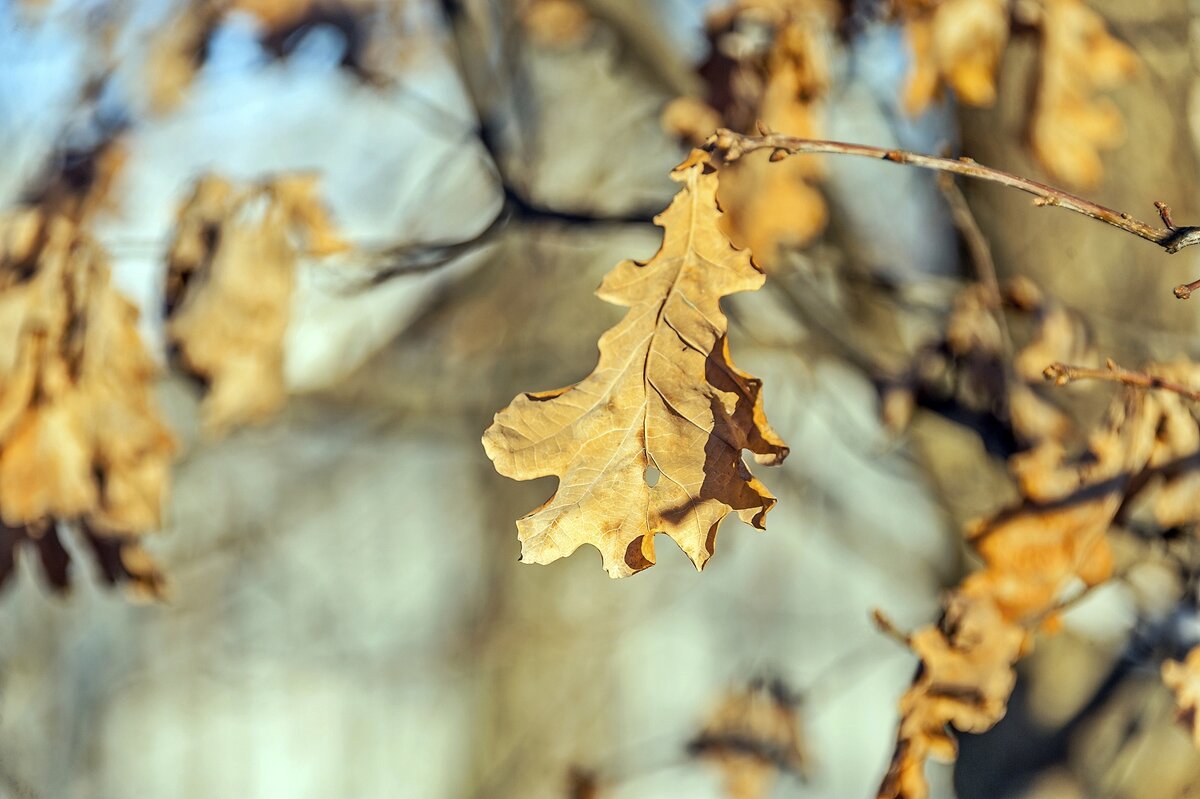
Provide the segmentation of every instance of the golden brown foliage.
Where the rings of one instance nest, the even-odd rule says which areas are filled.
[[[1009,40],[1012,14],[1039,32],[1041,45],[1038,80],[1028,122],[1031,147],[1039,162],[1055,179],[1079,186],[1094,186],[1103,175],[1099,152],[1119,144],[1124,123],[1112,103],[1095,95],[1100,91],[1116,88],[1126,82],[1138,68],[1138,60],[1131,50],[1108,33],[1103,19],[1080,0],[1031,0],[1018,5],[1009,0],[893,0],[893,12],[903,21],[913,57],[904,99],[908,112],[919,115],[949,87],[960,102],[974,106],[990,106],[995,102],[997,70]]]
[[[117,210],[119,205],[116,189],[129,157],[127,147],[119,137],[115,137],[84,153],[72,153],[62,159],[65,163],[40,186],[29,194],[29,204],[37,206],[50,216],[64,216],[83,228],[99,215]],[[77,163],[69,162],[77,159]]]
[[[689,748],[693,753],[716,764],[724,776],[726,794],[733,799],[766,799],[780,773],[804,774],[807,758],[800,731],[796,700],[781,683],[758,680],[744,689],[730,692],[713,711],[700,734],[692,741]]]
[[[147,93],[150,110],[156,113],[166,113],[176,108],[183,100],[201,65],[199,60],[204,38],[220,18],[221,12],[218,4],[199,2],[186,4],[151,41],[145,69]]]
[[[549,563],[588,543],[600,550],[606,570],[614,577],[628,576],[655,563],[654,534],[668,533],[700,569],[712,554],[719,522],[731,511],[760,530],[775,499],[744,465],[741,450],[751,450],[759,463],[776,464],[788,451],[767,423],[762,407],[761,382],[737,369],[730,360],[726,336],[727,322],[718,305],[722,295],[759,288],[765,279],[747,252],[734,249],[719,228],[716,173],[705,152],[695,151],[672,175],[684,187],[656,221],[665,230],[661,250],[645,264],[625,260],[610,272],[597,292],[602,299],[631,308],[623,320],[600,337],[600,361],[591,375],[576,385],[553,391],[519,395],[484,434],[484,447],[499,473],[518,480],[554,475],[560,478],[557,494],[518,523],[524,562]]]
[[[918,676],[900,701],[901,722],[895,756],[878,794],[889,799],[924,799],[929,793],[923,770],[929,756],[948,762],[956,758],[957,746],[947,727],[970,732],[984,732],[1002,718],[1016,678],[1012,666],[1026,645],[1027,633],[1007,620],[991,598],[964,591],[949,595],[940,624],[921,629],[909,637],[909,645],[922,661]]]
[[[1079,0],[1042,0],[1040,22],[1042,41],[1041,66],[1037,95],[1030,122],[1030,139],[1034,154],[1055,179],[1079,186],[1093,186],[1099,183],[1103,171],[1099,151],[1111,148],[1120,142],[1124,128],[1123,118],[1111,101],[1096,96],[1097,92],[1118,87],[1127,81],[1139,68],[1139,60],[1130,48],[1110,35],[1102,19]]]
[[[894,11],[904,20],[905,32],[912,54],[913,61],[904,95],[904,106],[910,114],[919,114],[942,95],[946,87],[953,89],[959,100],[969,105],[986,106],[994,102],[996,94],[996,74],[1000,59],[1009,40],[1009,0],[894,0]]]
[[[327,256],[349,246],[338,236],[316,194],[316,180],[310,176],[281,176],[257,185],[239,188],[219,177],[209,176],[200,179],[180,212],[176,235],[169,251],[167,284],[168,336],[188,370],[205,380],[208,391],[202,411],[206,431],[218,435],[237,425],[261,421],[276,411],[284,403],[283,351],[298,256]]]
[[[740,0],[728,8],[711,16],[708,25],[714,53],[702,71],[709,83],[709,106],[691,98],[679,98],[665,109],[662,122],[667,130],[698,145],[719,125],[750,133],[760,123],[778,132],[810,138],[820,138],[822,104],[829,87],[834,30],[841,14],[836,3],[825,0]],[[799,156],[773,166],[762,159],[746,159],[723,170],[720,198],[727,215],[723,223],[736,245],[749,247],[765,265],[775,264],[782,247],[806,245],[824,230],[828,216],[826,203],[815,185],[825,172],[818,160]]]
[[[886,424],[897,432],[908,424],[917,404],[953,404],[973,414],[994,416],[998,423],[1007,426],[1016,442],[1031,445],[1047,440],[1062,441],[1072,429],[1070,418],[1047,398],[1042,371],[1051,361],[1088,361],[1094,358],[1088,333],[1079,316],[1043,293],[1027,279],[1012,280],[1001,294],[980,284],[970,284],[957,293],[941,339],[930,342],[919,350],[907,373],[883,386],[882,408]],[[1006,313],[1031,327],[1028,339],[1016,353],[1010,356]]]
[[[1108,580],[1114,567],[1107,535],[1131,497],[1146,488],[1152,475],[1166,476],[1154,511],[1167,521],[1196,521],[1194,498],[1183,513],[1171,488],[1174,479],[1193,480],[1190,469],[1176,470],[1200,454],[1200,429],[1196,418],[1178,394],[1125,387],[1111,403],[1106,422],[1090,437],[1086,454],[1070,459],[1060,441],[1050,439],[1012,458],[1011,465],[1024,501],[974,525],[969,536],[983,563],[951,593],[946,605],[946,617],[978,616],[977,623],[991,629],[991,634],[954,643],[963,667],[955,676],[956,695],[989,699],[977,715],[962,715],[960,707],[944,702],[943,691],[930,692],[926,685],[936,651],[921,643],[946,633],[946,623],[916,633],[910,641],[922,661],[922,672],[901,703],[902,719],[895,757],[879,796],[914,799],[925,796],[924,761],[929,755],[950,759],[954,751],[947,727],[979,733],[1002,718],[1013,680],[996,676],[1027,649],[1034,631],[1055,629],[1064,594],[1073,584],[1091,588]],[[1195,382],[1200,375],[1191,363],[1154,367],[1152,373],[1160,378]],[[1174,679],[1182,686],[1181,671],[1170,669]]]
[[[145,593],[158,594],[161,580],[136,544],[135,537],[159,526],[174,443],[150,396],[156,368],[137,333],[137,309],[111,287],[107,260],[101,248],[69,220],[29,208],[0,218],[0,405],[0,516],[4,527],[1,581],[11,567],[12,549],[24,539],[36,543],[54,582],[65,586],[67,555],[57,539],[59,522],[77,524],[92,545],[109,580],[129,580]]]

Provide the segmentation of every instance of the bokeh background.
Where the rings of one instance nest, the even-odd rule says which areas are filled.
[[[167,0],[9,0],[0,6],[0,201],[10,208],[63,159],[118,134],[129,157],[93,232],[109,253],[117,286],[141,307],[141,333],[164,367],[158,399],[181,444],[164,529],[145,544],[171,582],[164,603],[138,603],[97,579],[86,557],[77,558],[69,593],[52,592],[30,556],[0,593],[0,797],[473,797],[724,797],[721,770],[687,750],[723,696],[758,679],[777,680],[796,696],[805,767],[778,779],[770,797],[871,797],[894,745],[897,699],[911,680],[916,659],[871,625],[876,606],[907,629],[935,618],[939,593],[963,572],[959,526],[1012,492],[976,435],[933,415],[898,436],[880,422],[878,391],[860,356],[932,333],[971,268],[932,177],[888,165],[830,159],[824,165],[830,224],[816,242],[791,254],[762,291],[727,302],[736,362],[765,381],[767,414],[792,449],[787,463],[760,476],[780,500],[763,534],[728,520],[703,575],[664,541],[657,566],[628,580],[609,580],[591,549],[549,566],[521,565],[513,521],[549,496],[553,482],[515,483],[494,473],[478,441],[493,413],[520,391],[549,389],[581,379],[594,366],[596,337],[622,313],[591,295],[603,274],[622,258],[649,258],[660,240],[649,219],[674,193],[667,172],[687,151],[659,122],[669,100],[702,91],[696,68],[709,56],[704,20],[718,0],[584,0],[585,32],[557,38],[524,28],[518,2],[247,3],[213,23],[195,72],[175,87],[157,56],[187,7]],[[272,419],[213,440],[199,430],[200,387],[169,365],[163,327],[164,252],[191,181],[206,171],[248,181],[291,170],[319,173],[323,200],[354,252],[301,265],[285,346],[288,406]],[[1071,609],[1065,628],[1022,672],[1031,676],[1002,727],[965,745],[961,766],[929,769],[936,796],[990,796],[1181,796],[1198,769],[1186,733],[1170,727],[1171,703],[1153,663],[1130,667],[1083,724],[1064,726],[1094,695],[1146,613],[1129,588],[1115,585]],[[1103,352],[1134,361],[1194,350],[1200,315],[1168,292],[1200,271],[1190,253],[1167,260],[1151,246],[1065,213],[1032,209],[1024,196],[974,185],[966,190],[1003,276],[1026,275],[1085,315]],[[994,107],[964,110],[950,99],[911,119],[900,101],[910,56],[901,30],[868,14],[838,39],[822,121],[825,137],[933,152],[949,149],[1019,173],[1043,177],[1023,138],[1034,46],[1018,40],[1006,51]],[[1127,123],[1124,142],[1105,154],[1105,179],[1089,196],[1150,217],[1152,200],[1169,199],[1179,220],[1198,217],[1195,107],[1200,6],[1183,0],[1089,0],[1145,63],[1131,83],[1111,95]],[[904,294],[903,313],[877,299],[883,291]],[[285,36],[265,35],[277,19],[289,20]],[[598,795],[576,777],[594,773]]]

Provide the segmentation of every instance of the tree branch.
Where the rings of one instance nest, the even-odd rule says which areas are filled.
[[[994,316],[1001,334],[1003,351],[1010,358],[1013,351],[1011,336],[1004,312],[1003,301],[994,261],[989,244],[963,193],[950,172],[940,172],[937,176],[937,183],[951,213],[951,217],[970,254],[976,270],[978,282],[984,287],[988,294],[989,310]]]
[[[1064,385],[1082,379],[1094,379],[1117,383],[1138,388],[1163,390],[1177,394],[1186,399],[1200,402],[1200,391],[1188,387],[1155,375],[1124,369],[1111,359],[1107,359],[1105,369],[1099,369],[1054,363],[1047,367],[1043,373],[1046,379],[1058,385]]]
[[[795,154],[835,154],[859,156],[969,177],[995,183],[1034,195],[1035,205],[1061,207],[1100,221],[1154,243],[1171,254],[1200,242],[1200,226],[1175,226],[1172,220],[1169,207],[1163,202],[1155,203],[1164,226],[1158,227],[1051,186],[1003,171],[982,165],[967,157],[955,159],[924,155],[905,151],[858,144],[806,139],[769,132],[760,127],[760,136],[743,135],[727,129],[719,129],[706,143],[705,148],[729,163],[756,150],[769,150],[773,162]],[[1175,288],[1175,296],[1185,299],[1200,286],[1199,281]]]

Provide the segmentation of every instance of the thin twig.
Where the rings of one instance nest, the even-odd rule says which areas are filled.
[[[812,140],[764,131],[758,136],[743,135],[727,129],[719,129],[708,141],[704,147],[730,162],[757,150],[770,150],[772,160],[779,160],[793,154],[835,154],[859,156],[943,172],[952,173],[999,184],[1034,195],[1036,205],[1061,207],[1100,221],[1154,243],[1170,254],[1200,242],[1200,226],[1175,226],[1166,203],[1155,203],[1164,225],[1159,227],[1048,185],[980,164],[970,158],[944,158],[873,146],[832,141]],[[1199,281],[1176,288],[1175,295],[1185,300],[1200,285]]]
[[[876,608],[871,611],[871,619],[875,627],[886,636],[902,646],[907,648],[911,648],[911,640],[910,636],[899,629],[894,623],[881,609]]]
[[[1084,379],[1094,379],[1120,383],[1131,387],[1162,390],[1174,393],[1192,401],[1200,401],[1200,390],[1196,390],[1156,375],[1124,369],[1115,363],[1112,359],[1107,359],[1105,369],[1074,366],[1061,363],[1053,363],[1044,370],[1044,377],[1058,385],[1065,385],[1074,381]]]
[[[1003,308],[1003,302],[994,261],[989,244],[961,190],[950,173],[941,172],[937,176],[937,184],[951,212],[951,218],[965,243],[976,271],[977,280],[987,292],[990,309],[994,315],[1001,334],[1004,354],[1012,354],[1012,340]]]
[[[978,281],[986,288],[994,302],[999,306],[1001,298],[998,278],[988,242],[966,200],[950,173],[940,173],[937,177],[938,187],[947,203],[951,213],[951,218],[963,239],[975,267]]]

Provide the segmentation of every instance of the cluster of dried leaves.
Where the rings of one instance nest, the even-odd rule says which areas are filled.
[[[71,529],[92,553],[105,581],[126,583],[142,596],[160,596],[164,579],[139,545],[138,537],[160,527],[175,444],[152,399],[158,369],[137,332],[138,310],[112,287],[106,255],[88,231],[102,213],[119,210],[116,189],[128,157],[119,125],[82,149],[65,148],[26,193],[26,207],[0,217],[0,326],[4,326],[3,391],[0,400],[0,583],[13,573],[17,552],[26,542],[36,550],[50,584],[61,589],[69,584],[71,555],[61,536]],[[215,432],[263,417],[283,402],[282,353],[297,256],[326,254],[346,248],[316,197],[315,179],[307,176],[283,176],[243,190],[217,178],[202,178],[183,210],[168,258],[168,335],[186,367],[205,381],[211,392],[204,408],[206,427]],[[90,104],[103,82],[86,86],[80,103]],[[188,13],[200,13],[207,4],[193,4]]]
[[[1002,291],[980,284],[970,284],[957,293],[942,337],[919,348],[906,371],[881,385],[883,417],[889,428],[898,433],[907,426],[917,408],[929,409],[956,420],[969,420],[983,435],[992,437],[991,448],[1005,455],[1047,440],[1062,441],[1075,429],[1069,415],[1056,405],[1046,388],[1043,369],[1053,362],[1088,363],[1096,358],[1086,325],[1076,313],[1044,293],[1028,280],[1015,278]],[[1021,349],[1013,354],[1007,314],[1028,327],[1027,340]]]
[[[25,544],[36,551],[50,585],[63,590],[70,584],[72,553],[62,537],[70,531],[91,553],[105,582],[126,584],[140,597],[161,597],[165,581],[139,544],[139,537],[160,527],[175,444],[151,396],[159,367],[147,351],[137,328],[138,310],[112,286],[106,254],[88,232],[97,217],[118,209],[115,189],[129,156],[117,127],[83,150],[65,149],[25,194],[26,206],[0,217],[0,369],[4,374],[0,396],[0,585],[10,577]],[[346,248],[317,198],[315,180],[309,176],[281,176],[248,188],[238,188],[216,177],[203,178],[180,213],[179,226],[168,257],[168,336],[185,366],[209,386],[203,421],[211,433],[263,418],[283,402],[282,355],[297,257],[326,255]]]
[[[36,547],[50,582],[60,588],[67,586],[69,556],[59,536],[65,527],[74,527],[94,553],[108,582],[128,582],[140,593],[154,597],[161,592],[163,580],[138,544],[138,536],[159,526],[174,443],[155,407],[151,395],[156,368],[137,333],[137,309],[111,287],[109,268],[103,251],[71,218],[33,207],[0,217],[0,373],[0,522],[0,583],[11,574],[17,545],[29,541]]]
[[[681,97],[664,109],[663,122],[668,131],[697,145],[720,126],[751,134],[759,123],[781,133],[808,138],[822,137],[822,107],[830,85],[831,58],[842,7],[833,0],[740,0],[714,13],[707,20],[711,54],[699,71],[706,85],[707,101]],[[828,216],[827,206],[816,185],[824,173],[820,160],[802,155],[773,166],[760,159],[746,159],[724,171],[720,195],[722,205],[727,211],[726,230],[737,245],[749,247],[768,268],[776,262],[782,247],[801,247],[811,242],[824,230]]]
[[[185,369],[205,382],[207,392],[202,410],[203,424],[210,434],[218,435],[242,424],[262,421],[283,406],[286,395],[283,374],[284,343],[299,257],[324,257],[349,248],[334,228],[318,197],[315,177],[300,175],[279,176],[251,186],[238,186],[211,174],[198,180],[180,212],[176,233],[167,255],[167,334]]]
[[[1097,94],[1124,84],[1136,71],[1139,63],[1132,50],[1109,34],[1101,17],[1079,0],[890,0],[890,14],[904,26],[913,60],[903,99],[909,114],[920,114],[949,88],[965,105],[990,106],[996,101],[997,72],[1014,27],[1036,31],[1040,39],[1039,71],[1028,123],[1029,142],[1037,159],[1054,178],[1077,186],[1094,186],[1103,175],[1099,151],[1119,144],[1124,124],[1113,103]],[[737,0],[711,14],[707,23],[710,57],[699,69],[705,97],[679,97],[663,110],[664,129],[697,146],[720,127],[748,134],[759,128],[810,139],[821,138],[823,105],[830,88],[831,67],[844,21],[844,5],[833,0]],[[735,244],[749,247],[769,270],[777,263],[783,248],[807,246],[825,229],[829,211],[818,186],[824,171],[815,156],[787,158],[780,167],[771,168],[759,158],[745,159],[727,169],[720,196],[727,213],[724,224]],[[583,30],[582,19],[570,0],[545,0],[528,4],[539,11],[535,30],[550,33],[558,42]]]
[[[991,106],[995,101],[998,68],[1010,38],[1014,21],[1037,32],[1040,42],[1037,82],[1028,122],[1029,142],[1038,161],[1055,179],[1079,186],[1094,186],[1102,176],[1101,151],[1119,144],[1124,122],[1112,102],[1097,93],[1122,85],[1138,70],[1139,62],[1132,50],[1109,33],[1102,18],[1081,0],[892,0],[893,14],[902,21],[914,57],[904,98],[908,112],[918,114],[950,87],[959,101],[974,106]]]
[[[0,399],[0,585],[12,574],[20,545],[34,546],[50,584],[61,589],[68,586],[70,557],[60,535],[72,527],[94,555],[105,581],[126,583],[140,596],[159,597],[165,580],[138,543],[139,536],[160,526],[175,444],[151,397],[158,369],[137,332],[137,309],[112,287],[106,255],[82,227],[105,192],[61,196],[52,192],[44,204],[0,217],[0,317],[4,390]],[[209,385],[203,420],[212,433],[264,418],[283,403],[282,352],[298,255],[324,255],[346,248],[316,197],[313,178],[288,175],[242,190],[215,176],[200,180],[184,209],[170,253],[168,283],[169,336],[186,366]]]
[[[1105,422],[1090,435],[1082,452],[1073,453],[1067,441],[1071,426],[1062,411],[1034,392],[1034,373],[1068,357],[1092,358],[1080,320],[1021,281],[1007,292],[1010,305],[1035,315],[1031,341],[1011,359],[1016,369],[1006,374],[997,303],[979,299],[990,295],[975,285],[963,291],[949,320],[946,338],[935,350],[954,356],[944,368],[955,375],[959,400],[969,402],[973,390],[993,398],[990,410],[1010,424],[1017,451],[1008,459],[1021,501],[969,526],[968,539],[982,563],[946,597],[940,621],[906,638],[922,662],[917,677],[900,702],[901,720],[895,754],[879,795],[888,799],[921,799],[929,794],[923,770],[928,757],[951,761],[957,751],[951,731],[982,732],[1002,719],[1015,682],[1014,663],[1032,648],[1035,633],[1055,631],[1063,605],[1110,578],[1115,566],[1108,533],[1123,524],[1135,498],[1149,508],[1153,524],[1162,531],[1200,522],[1196,462],[1200,455],[1200,420],[1188,399],[1172,391],[1148,391],[1141,385],[1125,385],[1111,402]],[[1200,367],[1185,361],[1150,367],[1146,386],[1200,385]],[[1188,708],[1195,702],[1187,690],[1194,663],[1166,666],[1165,675]],[[1046,376],[1061,378],[1062,372],[1051,369]]]
[[[655,563],[654,535],[666,532],[701,569],[713,553],[718,525],[730,511],[760,530],[775,499],[746,467],[741,450],[750,450],[760,464],[778,464],[789,451],[768,424],[763,411],[760,381],[736,369],[729,357],[726,320],[718,304],[723,295],[760,288],[765,278],[746,252],[735,249],[721,230],[717,174],[706,153],[697,149],[671,175],[684,186],[656,221],[665,231],[661,250],[646,264],[624,260],[609,273],[597,293],[604,300],[630,308],[624,319],[600,338],[600,361],[592,374],[576,385],[553,391],[519,395],[484,434],[484,447],[501,475],[523,480],[552,475],[560,479],[556,495],[518,522],[524,562],[547,563],[568,555],[584,543],[596,546],[611,577],[627,576]]]

